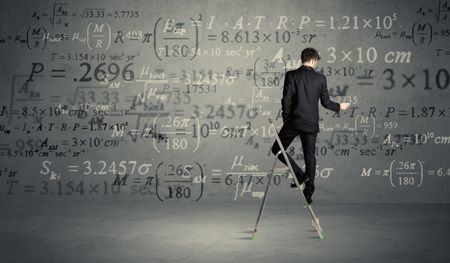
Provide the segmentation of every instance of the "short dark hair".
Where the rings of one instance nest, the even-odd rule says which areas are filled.
[[[301,59],[302,63],[309,61],[312,59],[320,60],[321,58],[317,50],[313,48],[309,47],[304,49],[303,50],[301,53]]]

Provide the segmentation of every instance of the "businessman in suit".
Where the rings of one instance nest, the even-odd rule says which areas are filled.
[[[320,100],[322,106],[329,110],[337,112],[341,110],[345,110],[349,107],[349,103],[338,103],[331,101],[328,93],[326,77],[314,70],[320,57],[318,51],[313,48],[305,48],[301,53],[302,66],[294,70],[286,72],[284,81],[283,92],[283,96],[281,101],[282,111],[283,125],[279,132],[279,137],[284,148],[287,149],[296,136],[299,135],[301,140],[305,164],[305,172],[299,167],[290,155],[287,155],[300,185],[305,182],[305,187],[303,191],[308,203],[312,203],[312,195],[315,189],[314,183],[316,166],[315,149],[316,138],[319,131],[319,126],[318,122],[319,118],[318,101]],[[279,144],[275,141],[272,147],[272,153],[275,154],[280,150]],[[287,165],[284,156],[280,154],[278,157],[280,161]],[[296,184],[292,182],[291,187],[296,188]]]

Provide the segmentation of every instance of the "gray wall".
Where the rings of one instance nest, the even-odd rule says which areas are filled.
[[[351,102],[351,108],[338,116],[320,107],[321,127],[317,144],[317,171],[315,201],[325,203],[447,203],[450,199],[448,187],[450,178],[449,153],[450,18],[448,1],[354,1],[67,1],[63,4],[49,1],[2,1],[0,5],[1,106],[0,195],[4,201],[23,200],[101,201],[144,200],[151,202],[198,202],[234,200],[240,202],[259,200],[267,182],[266,176],[275,158],[269,152],[274,140],[267,118],[273,118],[278,129],[282,126],[280,102],[285,72],[300,67],[300,51],[309,45],[318,49],[322,57],[317,69],[327,76],[329,92],[335,102]],[[283,202],[293,191],[288,186],[292,179],[276,175],[271,194],[271,202]],[[287,151],[304,166],[300,141],[297,137]]]

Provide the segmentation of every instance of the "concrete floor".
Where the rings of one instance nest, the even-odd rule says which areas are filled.
[[[260,202],[200,203],[119,203],[115,204],[87,203],[41,203],[3,202],[0,217],[0,262],[77,262],[192,262],[196,263],[229,262],[365,262],[450,262],[450,205],[316,205],[315,209],[324,230],[325,239],[317,239],[306,210],[299,204],[279,205],[268,202],[255,239],[250,239]]]

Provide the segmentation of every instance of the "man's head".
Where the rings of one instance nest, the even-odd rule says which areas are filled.
[[[320,60],[321,57],[316,49],[309,47],[302,50],[301,55],[302,64],[313,67],[315,67],[317,63],[317,60]]]

